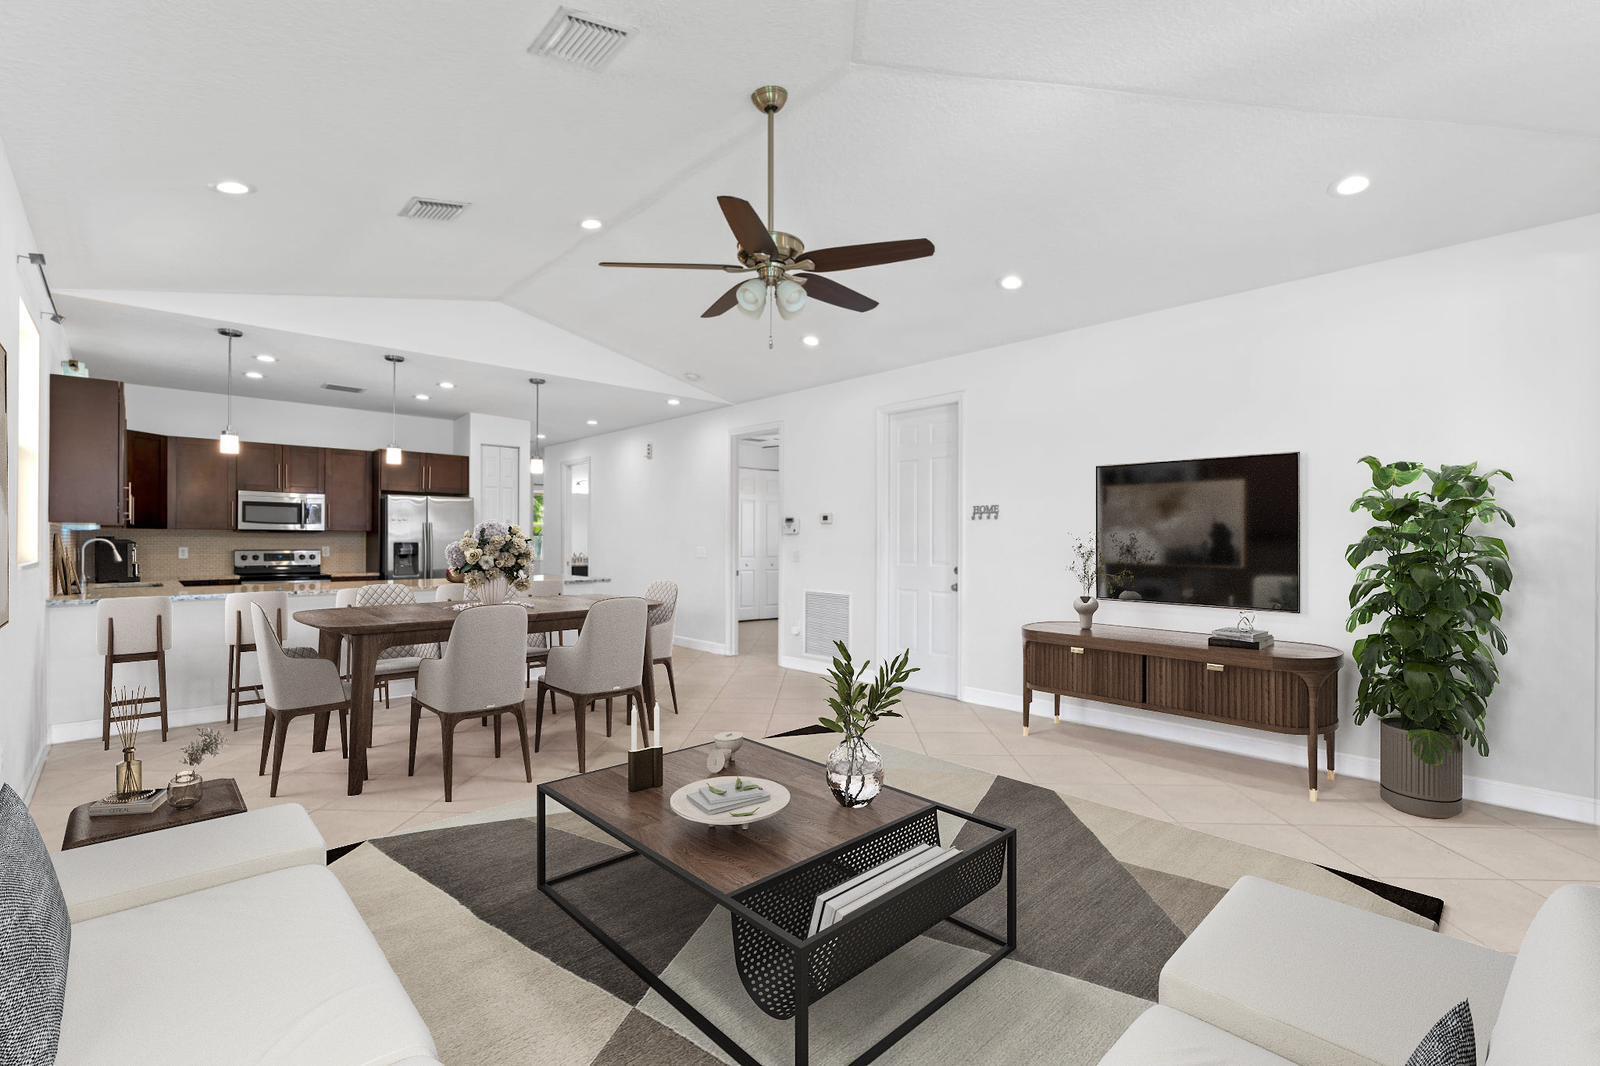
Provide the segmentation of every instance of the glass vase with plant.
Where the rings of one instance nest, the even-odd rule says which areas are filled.
[[[197,731],[197,736],[180,750],[180,769],[168,784],[168,801],[177,809],[182,810],[196,805],[202,797],[203,779],[196,769],[206,757],[219,754],[223,746],[223,737],[219,731],[208,728],[202,728]]]
[[[849,809],[867,806],[882,789],[883,767],[881,757],[866,738],[867,731],[882,717],[903,717],[892,708],[899,704],[905,682],[919,668],[909,666],[909,648],[892,660],[880,664],[876,675],[869,683],[865,679],[871,664],[869,660],[855,667],[848,647],[841,641],[835,643],[836,653],[826,677],[834,688],[827,702],[834,716],[820,718],[820,724],[844,737],[828,758],[825,771],[829,787],[838,802]]]

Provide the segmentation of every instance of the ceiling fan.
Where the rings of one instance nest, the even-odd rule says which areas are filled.
[[[761,315],[770,300],[784,318],[790,318],[811,299],[860,312],[870,311],[878,302],[837,282],[822,274],[931,256],[935,249],[927,238],[841,246],[809,251],[797,236],[773,229],[774,175],[774,119],[789,97],[785,88],[769,84],[752,92],[752,103],[767,116],[767,216],[765,223],[747,200],[731,196],[718,196],[719,206],[737,242],[736,264],[632,262],[600,262],[601,267],[702,270],[755,274],[726,291],[701,314],[703,318],[716,317],[736,307],[754,318]]]

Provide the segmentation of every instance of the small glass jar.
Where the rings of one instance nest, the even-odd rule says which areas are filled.
[[[175,809],[180,810],[188,809],[198,804],[202,796],[203,778],[193,767],[182,767],[168,784],[168,800]]]

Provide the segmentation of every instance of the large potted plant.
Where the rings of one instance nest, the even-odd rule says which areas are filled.
[[[1476,463],[1430,469],[1413,462],[1384,463],[1370,456],[1362,460],[1371,470],[1371,485],[1351,506],[1368,512],[1374,523],[1345,556],[1358,575],[1350,593],[1349,631],[1378,622],[1377,628],[1355,642],[1353,653],[1360,676],[1353,721],[1359,724],[1375,714],[1381,721],[1380,767],[1381,795],[1394,808],[1423,817],[1448,818],[1462,809],[1462,742],[1487,756],[1486,717],[1488,700],[1500,678],[1495,656],[1507,652],[1507,640],[1498,623],[1502,615],[1501,597],[1513,580],[1505,541],[1481,532],[1483,525],[1500,521],[1514,526],[1513,516],[1495,501],[1494,480],[1512,476],[1498,469],[1479,474]],[[1428,486],[1402,491],[1426,477]]]

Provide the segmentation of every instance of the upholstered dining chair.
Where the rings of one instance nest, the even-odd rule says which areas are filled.
[[[102,736],[104,749],[109,750],[113,722],[131,719],[160,718],[161,740],[166,742],[168,731],[166,672],[166,650],[172,646],[172,614],[170,597],[140,597],[136,598],[101,598],[96,607],[97,650],[105,659]],[[114,697],[113,668],[116,663],[150,662],[156,663],[157,695]],[[153,702],[159,704],[158,711],[145,711],[142,707]]]
[[[341,679],[338,664],[320,657],[290,658],[281,644],[269,618],[260,604],[251,604],[265,707],[259,775],[265,773],[269,752],[272,760],[269,796],[276,797],[288,725],[296,717],[337,712],[338,716],[342,757],[348,757],[347,715],[349,708],[349,683]]]
[[[677,583],[667,580],[660,580],[649,585],[646,592],[646,599],[660,601],[660,606],[650,609],[649,622],[651,630],[652,667],[663,664],[666,668],[674,715],[679,713],[672,659],[675,622],[675,612],[678,595]]]
[[[229,654],[227,699],[225,720],[232,720],[234,731],[238,731],[241,707],[262,704],[261,684],[245,684],[242,679],[245,653],[256,652],[258,640],[252,609],[253,604],[262,607],[285,655],[291,658],[315,658],[319,655],[317,648],[297,646],[283,647],[282,640],[285,630],[288,597],[285,592],[228,593],[224,601],[225,644]],[[254,698],[241,698],[247,693],[255,693]]]
[[[470,588],[464,583],[452,582],[436,586],[433,590],[435,602],[465,602],[469,600]]]
[[[481,605],[463,612],[452,628],[442,658],[422,660],[418,669],[416,692],[411,698],[408,776],[415,774],[416,751],[421,712],[427,708],[440,720],[443,761],[444,799],[453,800],[453,734],[459,721],[488,714],[494,718],[494,755],[501,757],[501,716],[511,714],[517,722],[526,778],[530,784],[532,779],[524,705],[526,694],[524,658],[527,618],[525,609],[517,604]]]
[[[574,644],[549,650],[544,674],[538,681],[536,706],[535,751],[539,750],[545,693],[550,691],[553,708],[555,692],[568,696],[574,704],[579,773],[586,772],[586,713],[597,699],[627,698],[629,714],[636,700],[644,720],[652,729],[656,726],[644,702],[641,673],[648,613],[646,602],[639,598],[615,598],[599,601],[590,608],[583,628]],[[606,736],[612,735],[611,712],[608,703]]]
[[[378,690],[382,695],[386,709],[391,706],[390,682],[416,679],[419,663],[425,659],[437,658],[440,652],[438,643],[414,645],[398,645],[386,649],[379,654],[376,676]],[[414,589],[390,582],[365,585],[354,590],[354,607],[369,607],[413,604],[417,602]]]

